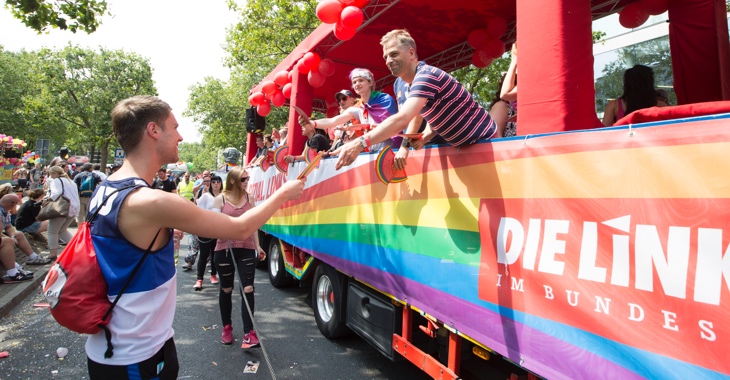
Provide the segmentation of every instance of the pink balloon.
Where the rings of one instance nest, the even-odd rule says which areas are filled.
[[[297,66],[297,70],[302,74],[308,74],[310,71],[311,70],[308,66],[304,64],[303,60],[299,62]]]
[[[489,34],[493,39],[497,39],[503,36],[507,29],[507,21],[503,18],[499,16],[493,16],[486,19],[487,28],[486,28]]]
[[[478,29],[471,32],[468,36],[467,41],[470,46],[475,49],[479,49],[483,48],[490,39],[490,37],[486,29]]]
[[[328,24],[336,24],[339,20],[340,16],[343,6],[339,1],[335,0],[324,0],[318,4],[316,8],[316,15],[323,23]]]
[[[320,73],[327,77],[332,76],[335,72],[336,67],[334,62],[330,59],[328,58],[321,61],[318,69]]]
[[[349,40],[350,39],[355,35],[357,31],[356,29],[352,29],[346,28],[340,24],[339,22],[333,26],[333,30],[335,37],[343,41]]]
[[[262,87],[261,88],[263,93],[267,95],[271,95],[277,90],[277,86],[275,82],[270,80],[267,80],[262,83]]]
[[[308,67],[311,70],[318,70],[318,67],[321,61],[321,60],[320,56],[316,53],[311,52],[307,52],[302,59],[301,63]]]
[[[360,8],[353,6],[347,6],[342,10],[341,15],[340,21],[344,27],[351,29],[357,29],[362,25],[364,17],[362,10]]]
[[[490,40],[484,45],[483,51],[491,58],[495,59],[500,57],[504,54],[505,50],[504,43],[500,40]]]
[[[284,85],[282,89],[282,94],[283,94],[285,98],[290,99],[293,86],[292,83],[288,83]]]
[[[283,86],[287,83],[289,83],[288,74],[287,70],[282,70],[275,75],[274,81],[277,85],[282,86]]]
[[[317,71],[314,71],[314,70],[309,72],[308,77],[308,81],[311,86],[315,88],[321,87],[324,84],[326,77]]]
[[[276,91],[272,96],[272,103],[275,107],[279,107],[285,104],[287,98],[284,95],[282,91]]]
[[[249,103],[254,107],[258,106],[263,102],[265,101],[265,95],[261,92],[256,92],[252,94],[251,94],[249,98]]]
[[[270,113],[271,109],[271,104],[267,101],[257,107],[257,112],[260,116],[265,117]]]
[[[635,2],[629,4],[623,8],[620,12],[619,19],[620,24],[626,28],[631,29],[639,27],[647,21],[649,17],[649,13],[646,12],[639,2]]]
[[[472,63],[475,67],[480,68],[485,68],[489,66],[491,64],[492,60],[487,54],[484,50],[479,49],[474,52],[472,58]]]
[[[668,0],[640,0],[639,2],[644,10],[651,15],[660,15],[668,10]]]

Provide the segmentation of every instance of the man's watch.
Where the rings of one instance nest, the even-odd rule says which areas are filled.
[[[364,150],[368,148],[368,146],[367,142],[364,136],[360,136],[359,138],[360,144]]]

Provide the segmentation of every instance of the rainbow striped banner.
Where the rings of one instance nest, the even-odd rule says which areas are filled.
[[[503,139],[459,149],[443,146],[411,152],[406,170],[407,181],[385,185],[378,179],[374,163],[378,153],[363,154],[349,167],[335,171],[336,158],[325,159],[309,177],[301,200],[289,202],[264,226],[264,230],[356,278],[439,319],[452,328],[546,378],[678,378],[727,378],[730,373],[730,321],[720,302],[730,303],[730,232],[730,193],[730,115],[595,130]],[[264,173],[255,171],[251,189],[260,202],[288,179],[273,168]],[[294,178],[306,164],[296,163],[289,177]]]

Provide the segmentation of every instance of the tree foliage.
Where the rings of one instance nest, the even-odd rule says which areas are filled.
[[[40,33],[46,31],[49,27],[72,31],[74,33],[79,30],[89,33],[93,33],[101,23],[101,18],[107,11],[107,2],[103,0],[5,0],[6,8],[10,9],[14,17],[18,19],[28,27]]]
[[[101,152],[102,163],[107,163],[109,148],[117,146],[111,129],[110,111],[119,100],[135,95],[157,93],[152,78],[152,70],[147,59],[121,50],[93,50],[72,46],[68,46],[60,50],[43,49],[39,51],[13,53],[0,50],[0,122],[2,133],[11,134],[29,142],[28,149],[32,150],[36,139],[44,138],[52,141],[52,152],[64,144],[77,154]]]
[[[257,84],[310,33],[320,24],[314,12],[317,2],[313,0],[306,1],[276,0],[272,1],[249,0],[240,8],[233,2],[229,2],[229,7],[242,15],[240,21],[228,31],[226,49],[229,54],[226,61],[232,72],[228,82],[210,77],[190,87],[191,93],[185,114],[201,124],[200,132],[205,144],[222,148],[233,147],[243,151],[246,143],[245,116],[250,89]],[[267,131],[283,126],[288,120],[288,108],[272,108],[271,113],[266,117]]]
[[[199,143],[197,142],[189,143],[184,142],[179,144],[178,148],[179,152],[179,159],[187,163],[193,163],[192,172],[200,173],[207,169],[212,170],[216,169],[218,148],[210,146],[205,143]]]

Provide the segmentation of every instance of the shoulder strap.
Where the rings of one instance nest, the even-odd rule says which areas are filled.
[[[112,192],[105,196],[102,202],[97,208],[95,212],[89,217],[88,217],[86,221],[90,223],[95,219],[101,209],[106,203],[110,197],[120,191],[131,188],[138,187],[143,187],[139,185],[132,184],[132,185],[123,186],[123,187],[116,189]]]
[[[103,317],[102,321],[107,320],[120,298],[124,293],[146,258],[151,251],[154,244],[162,229],[159,229],[152,241],[140,260],[133,269],[129,277],[112,303]],[[98,326],[104,330],[107,343],[107,350],[104,355],[105,358],[111,358],[113,355],[113,346],[111,342],[111,332],[106,325],[102,324]]]

